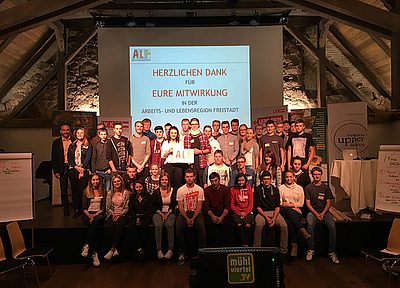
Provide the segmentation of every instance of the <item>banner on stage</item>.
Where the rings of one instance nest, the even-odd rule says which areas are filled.
[[[108,132],[109,137],[110,137],[115,134],[114,133],[114,124],[119,122],[121,123],[123,127],[123,131],[122,135],[129,138],[132,134],[131,117],[98,117],[98,124],[102,124],[101,123],[105,125]]]
[[[172,162],[175,163],[194,163],[194,149],[182,149],[174,148],[173,151],[173,158]]]
[[[264,128],[264,132],[266,132],[266,123],[268,120],[272,120],[275,122],[286,120],[288,119],[288,110],[286,105],[284,106],[266,107],[262,107],[252,108],[251,113],[252,111],[252,127],[254,128],[256,124],[262,124]]]
[[[383,211],[398,213],[400,212],[400,145],[381,145],[380,147],[378,163],[377,183],[376,188],[376,196],[375,209]]]

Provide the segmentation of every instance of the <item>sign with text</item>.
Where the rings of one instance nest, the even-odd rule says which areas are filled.
[[[174,148],[173,151],[173,163],[194,163],[194,149],[180,149]]]
[[[129,117],[104,117],[100,116],[102,117],[98,117],[98,124],[102,123],[103,124],[105,125],[108,132],[108,136],[110,137],[115,134],[114,133],[114,124],[119,122],[120,123],[121,123],[123,127],[123,131],[122,135],[129,138],[132,134],[131,118]]]
[[[254,263],[253,254],[249,253],[237,253],[233,254],[228,254],[227,257],[228,281],[231,284],[239,284],[252,283],[255,281],[254,272]]]
[[[381,145],[379,153],[378,168],[376,191],[376,202],[375,209],[385,211],[391,212],[398,213],[400,212],[400,145]]]
[[[251,127],[253,127],[254,128],[256,124],[262,124],[264,128],[264,132],[266,133],[266,122],[269,120],[273,120],[275,123],[279,121],[287,120],[288,118],[288,110],[286,105],[284,106],[266,107],[262,107],[252,108],[251,113],[252,111],[252,117],[251,115],[252,120]]]

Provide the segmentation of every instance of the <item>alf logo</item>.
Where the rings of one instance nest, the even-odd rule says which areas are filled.
[[[133,52],[132,56],[131,61],[151,61],[151,50],[149,49],[134,49]]]

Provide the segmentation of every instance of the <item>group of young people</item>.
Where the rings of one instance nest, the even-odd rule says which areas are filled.
[[[175,247],[178,251],[178,265],[184,265],[187,256],[185,238],[185,227],[196,227],[199,247],[261,246],[262,232],[264,228],[278,227],[280,231],[280,246],[283,262],[287,264],[297,256],[298,233],[306,238],[308,245],[306,260],[311,261],[314,255],[314,228],[317,222],[323,222],[329,227],[329,258],[338,265],[339,261],[335,253],[336,237],[335,223],[329,210],[333,197],[329,187],[321,182],[322,169],[315,167],[311,170],[312,184],[310,179],[308,169],[315,151],[315,146],[311,135],[304,132],[304,122],[300,119],[293,123],[286,121],[275,123],[270,119],[263,125],[258,123],[254,129],[234,119],[230,122],[215,120],[201,130],[199,119],[193,118],[181,120],[181,129],[168,123],[163,127],[157,125],[152,133],[150,119],[135,122],[135,132],[130,138],[124,137],[121,123],[114,124],[114,135],[109,137],[103,124],[97,125],[98,135],[89,141],[85,130],[79,127],[71,137],[69,125],[62,125],[60,129],[61,137],[53,141],[52,160],[54,174],[60,181],[62,203],[65,216],[69,216],[68,179],[71,183],[74,212],[73,218],[78,218],[82,213],[82,221],[88,228],[87,239],[80,255],[87,257],[91,251],[94,266],[99,266],[98,249],[102,225],[106,223],[110,247],[104,258],[108,260],[119,254],[117,247],[124,227],[128,225],[138,260],[144,259],[149,225],[154,222],[156,248],[158,259],[171,259]],[[194,163],[176,163],[172,156],[175,149],[194,149]],[[164,225],[167,230],[168,249],[165,255],[162,249],[162,229]],[[307,221],[307,230],[300,224],[304,215]]]

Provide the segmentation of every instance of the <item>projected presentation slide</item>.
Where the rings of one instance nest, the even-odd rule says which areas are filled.
[[[249,46],[210,46],[138,47],[130,47],[129,48],[130,66],[130,78],[131,114],[133,121],[148,118],[152,120],[152,127],[169,122],[180,127],[180,119],[198,117],[202,127],[207,124],[211,124],[214,119],[229,121],[234,118],[238,118],[241,123],[250,124],[250,87]]]

